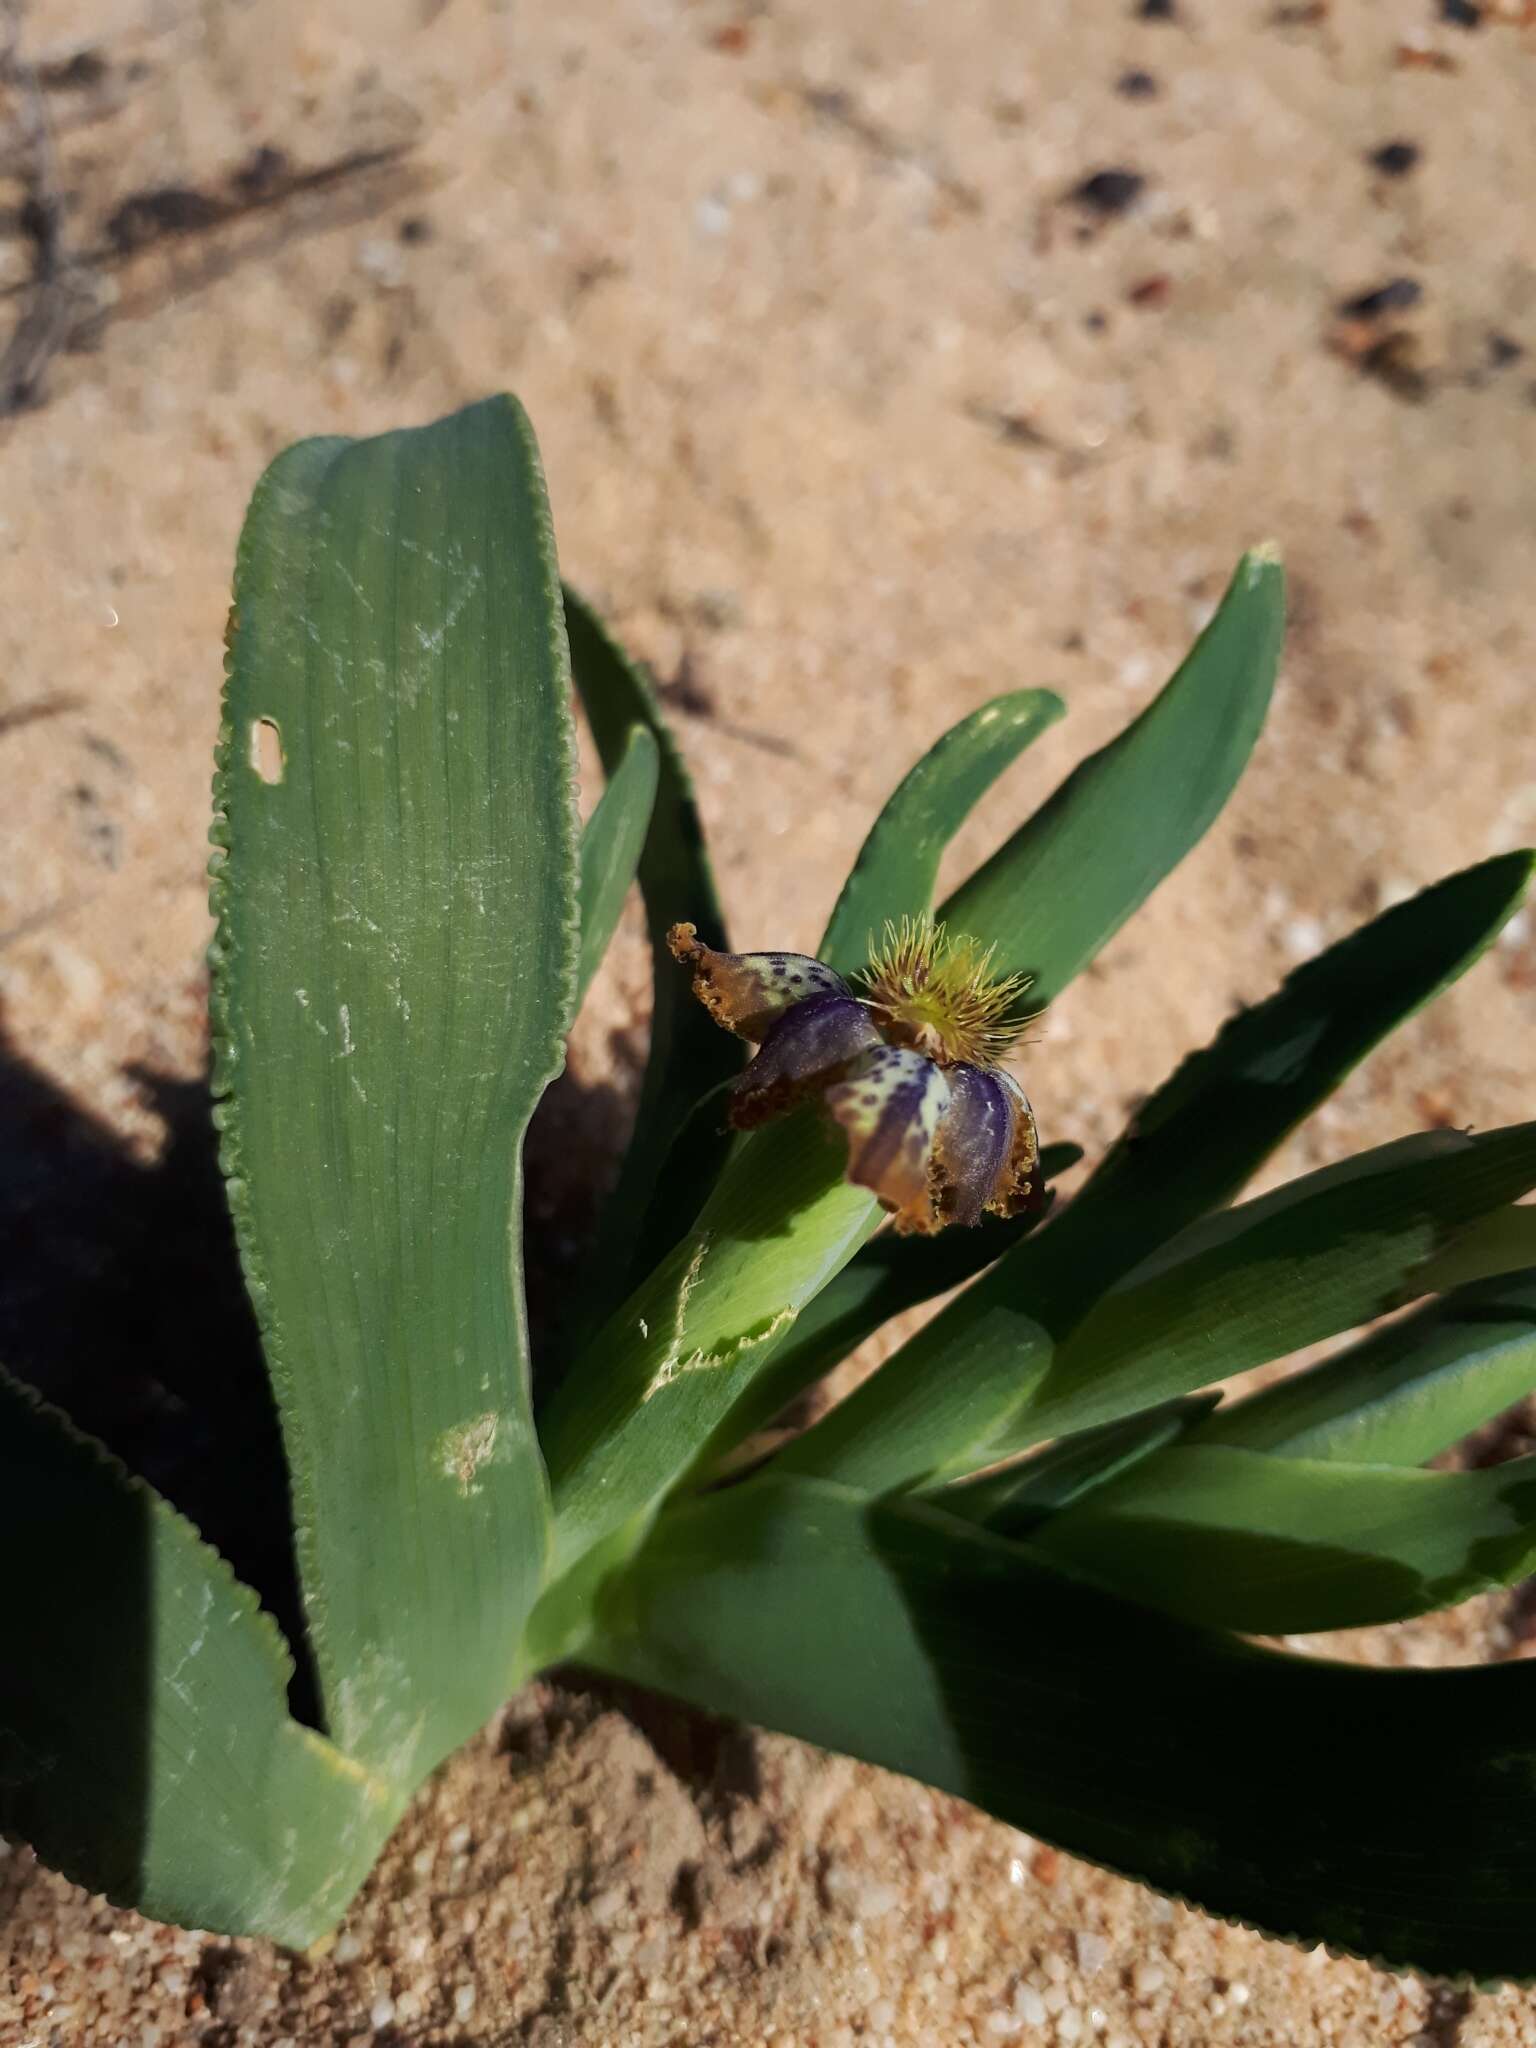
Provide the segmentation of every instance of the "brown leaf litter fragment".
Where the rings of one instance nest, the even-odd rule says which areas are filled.
[[[1425,69],[1450,74],[1460,70],[1459,62],[1448,53],[1435,48],[1415,43],[1403,42],[1396,47],[1394,61],[1398,69]]]

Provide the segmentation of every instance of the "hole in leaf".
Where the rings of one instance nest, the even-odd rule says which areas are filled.
[[[275,722],[267,718],[258,718],[252,722],[250,730],[250,755],[251,765],[260,779],[268,785],[277,785],[283,780],[284,760],[280,730]]]

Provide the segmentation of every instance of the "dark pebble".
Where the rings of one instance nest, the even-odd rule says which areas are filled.
[[[1440,18],[1446,22],[1471,31],[1481,27],[1483,16],[1482,8],[1477,0],[1440,0]]]
[[[412,215],[401,220],[397,230],[398,238],[402,244],[409,246],[424,244],[431,239],[433,230],[431,221],[424,215]]]
[[[1117,82],[1116,89],[1119,94],[1130,99],[1144,100],[1156,97],[1160,90],[1157,81],[1151,73],[1140,69],[1132,69],[1123,73]]]
[[[1487,337],[1488,360],[1493,368],[1502,368],[1522,358],[1525,353],[1524,345],[1511,337],[1498,332],[1490,332]]]
[[[1176,0],[1138,0],[1133,10],[1137,18],[1149,21],[1174,21],[1177,17]]]
[[[1382,175],[1395,178],[1406,176],[1418,165],[1422,154],[1419,145],[1407,140],[1396,140],[1380,146],[1369,154],[1369,162]]]
[[[1417,304],[1423,296],[1422,286],[1415,279],[1398,277],[1379,287],[1342,302],[1338,310],[1346,318],[1371,320],[1391,312],[1404,310]]]
[[[1068,196],[1074,202],[1105,217],[1122,214],[1134,205],[1145,189],[1146,181],[1142,174],[1123,168],[1112,168],[1095,172],[1071,190]]]

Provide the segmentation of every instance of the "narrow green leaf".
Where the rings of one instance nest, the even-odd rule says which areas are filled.
[[[1064,1848],[1270,1932],[1440,1974],[1494,1977],[1536,1973],[1536,1668],[1527,1662],[1480,1670],[1370,1670],[1276,1653],[1136,1607],[1051,1570],[1026,1550],[911,1500],[873,1505],[839,1487],[767,1478],[669,1509],[637,1567],[616,1581],[587,1660],[716,1712],[740,1717],[920,1778]]]
[[[1318,1364],[1220,1409],[1194,1433],[1194,1440],[1315,1459],[1341,1459],[1359,1463],[1417,1465],[1447,1448],[1536,1389],[1536,1275],[1526,1273],[1458,1291],[1431,1303]]]
[[[1186,1620],[1252,1633],[1287,1634],[1390,1622],[1443,1607],[1527,1575],[1536,1563],[1536,1459],[1526,1457],[1486,1470],[1458,1473],[1293,1458],[1215,1444],[1177,1444],[1035,1529],[1030,1544],[1048,1559],[1128,1597]]]
[[[1042,1220],[1040,1212],[1003,1220],[989,1218],[973,1229],[954,1228],[927,1238],[883,1234],[864,1246],[806,1306],[738,1404],[730,1410],[711,1443],[706,1462],[717,1458],[766,1424],[892,1318],[974,1278]],[[1041,1176],[1048,1185],[1082,1158],[1080,1148],[1068,1143],[1043,1148]]]
[[[1379,917],[1295,972],[1270,999],[1232,1019],[1212,1045],[1187,1060],[1147,1102],[1066,1211],[1000,1261],[901,1350],[814,1434],[829,1430],[818,1469],[833,1477],[843,1447],[864,1438],[862,1456],[875,1491],[921,1476],[930,1461],[964,1469],[993,1461],[1012,1443],[1011,1425],[1045,1367],[1053,1338],[1064,1338],[1105,1291],[1205,1213],[1232,1196],[1291,1129],[1316,1107],[1379,1041],[1479,957],[1524,896],[1536,856],[1524,852],[1488,861],[1451,877]],[[929,1390],[941,1387],[944,1406],[933,1409]]]
[[[577,980],[577,1004],[582,1001],[608,948],[632,881],[649,825],[657,787],[660,754],[653,735],[644,727],[634,727],[625,750],[582,835],[579,895],[581,940]]]
[[[1002,968],[1030,971],[1036,978],[1031,1000],[1052,1001],[1204,835],[1222,808],[1246,762],[1264,721],[1279,657],[1284,619],[1284,575],[1273,552],[1262,549],[1244,555],[1213,618],[1167,687],[1117,739],[1081,763],[1042,808],[945,903],[940,914],[952,929],[998,944]]]
[[[1536,1204],[1506,1207],[1478,1220],[1434,1257],[1422,1275],[1427,1288],[1447,1290],[1536,1267]]]
[[[933,1495],[934,1504],[1003,1535],[1020,1536],[1183,1437],[1217,1406],[1219,1395],[1211,1393],[1181,1397],[1134,1415],[1070,1435],[1002,1469],[949,1485]]]
[[[1021,1423],[1038,1441],[1122,1415],[1269,1362],[1366,1321],[1419,1295],[1423,1263],[1460,1227],[1536,1183],[1535,1123],[1472,1137],[1449,1131],[1387,1145],[1338,1167],[1322,1169],[1192,1231],[1202,1244],[1180,1257],[1178,1242],[1089,1314],[1061,1347],[1027,1404]]]
[[[751,1134],[736,1151],[688,1237],[635,1292],[570,1371],[541,1417],[541,1434],[556,1504],[556,1562],[563,1573],[608,1534],[650,1509],[693,1468],[703,1445],[746,1393],[801,1310],[877,1228],[882,1216],[872,1196],[842,1179],[843,1141],[810,1109]]]
[[[727,938],[689,774],[647,675],[623,653],[586,601],[566,585],[564,600],[574,678],[606,772],[614,775],[635,724],[648,729],[659,747],[659,782],[638,871],[653,955],[653,998],[650,1049],[630,1143],[576,1291],[583,1308],[573,1342],[599,1328],[633,1286],[687,1231],[730,1146],[723,1118],[689,1119],[697,1100],[739,1071],[746,1048],[712,1022],[666,949],[665,934],[674,922],[691,921],[707,945],[724,948]]]
[[[561,1062],[574,994],[576,850],[568,670],[552,538],[535,443],[520,408],[506,399],[475,406],[431,427],[358,442],[310,441],[279,457],[256,492],[242,537],[216,796],[214,1025],[229,1194],[282,1418],[292,1482],[300,1564],[328,1728],[344,1748],[399,1783],[411,1782],[483,1722],[514,1680],[513,1648],[540,1581],[550,1522],[529,1406],[520,1245],[520,1143],[535,1102]]]
[[[951,839],[984,793],[1038,735],[1065,712],[1064,703],[1050,691],[1025,689],[996,698],[952,727],[908,773],[881,811],[846,882],[821,943],[820,957],[846,976],[865,964],[885,922],[930,911],[941,858]]]
[[[292,1664],[279,1634],[254,1597],[183,1517],[21,1385],[0,1373],[0,1542],[10,1563],[0,1581],[0,1830],[24,1839],[70,1879],[158,1919],[303,1947],[328,1931],[365,1877],[403,1805],[403,1795],[288,1718],[285,1695]]]

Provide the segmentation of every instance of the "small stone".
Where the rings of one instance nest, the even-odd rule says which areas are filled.
[[[1074,2043],[1080,2038],[1084,2030],[1084,2024],[1082,2014],[1076,2007],[1068,2005],[1055,2017],[1055,2032],[1058,2041],[1064,2044]]]
[[[369,2011],[370,2024],[376,2030],[389,2026],[395,2018],[395,2006],[393,1998],[387,1994],[382,1994],[373,2001]]]
[[[1137,1963],[1132,1973],[1131,1988],[1138,1999],[1150,1998],[1163,1988],[1166,1982],[1166,1973],[1158,1964],[1143,1960]]]
[[[379,237],[366,239],[359,247],[356,256],[357,267],[371,279],[385,289],[397,288],[404,281],[404,266],[396,244]]]
[[[1440,16],[1444,22],[1470,30],[1474,30],[1482,26],[1483,10],[1479,0],[1440,0]]]
[[[989,2014],[984,2023],[986,2033],[992,2038],[1007,2039],[1016,2036],[1022,2029],[1024,2023],[1021,2017],[1012,2012],[997,2010]]]
[[[1068,197],[1072,202],[1104,218],[1120,215],[1131,209],[1141,197],[1146,187],[1146,178],[1140,173],[1124,167],[1114,167],[1098,171],[1085,178],[1069,192]]]
[[[1038,1990],[1030,1984],[1021,1983],[1014,1992],[1013,2007],[1023,2023],[1033,2027],[1043,2027],[1048,2016],[1046,2005]]]
[[[461,1854],[468,1848],[472,1833],[470,1825],[466,1822],[460,1822],[447,1834],[445,1846],[451,1854]]]
[[[588,1903],[588,1911],[593,1922],[601,1926],[610,1925],[620,1914],[626,1906],[626,1894],[621,1886],[610,1886],[597,1893]]]
[[[1079,1969],[1086,1975],[1091,1976],[1102,1967],[1109,1954],[1109,1943],[1104,1937],[1095,1933],[1079,1931],[1074,1936],[1074,1947]]]
[[[1381,145],[1371,152],[1369,159],[1372,166],[1383,176],[1397,178],[1407,176],[1418,164],[1421,157],[1420,146],[1411,141],[1399,139]]]
[[[458,1985],[454,1995],[454,2013],[456,2020],[461,2022],[467,2020],[474,2010],[477,1996],[476,1986],[472,1983]]]
[[[1405,310],[1417,304],[1423,296],[1422,286],[1411,277],[1399,276],[1382,285],[1363,292],[1341,302],[1338,311],[1346,319],[1372,320],[1388,313]]]
[[[1146,100],[1156,97],[1159,92],[1157,81],[1153,74],[1143,69],[1130,69],[1121,74],[1116,85],[1116,90],[1121,96],[1135,100]]]

